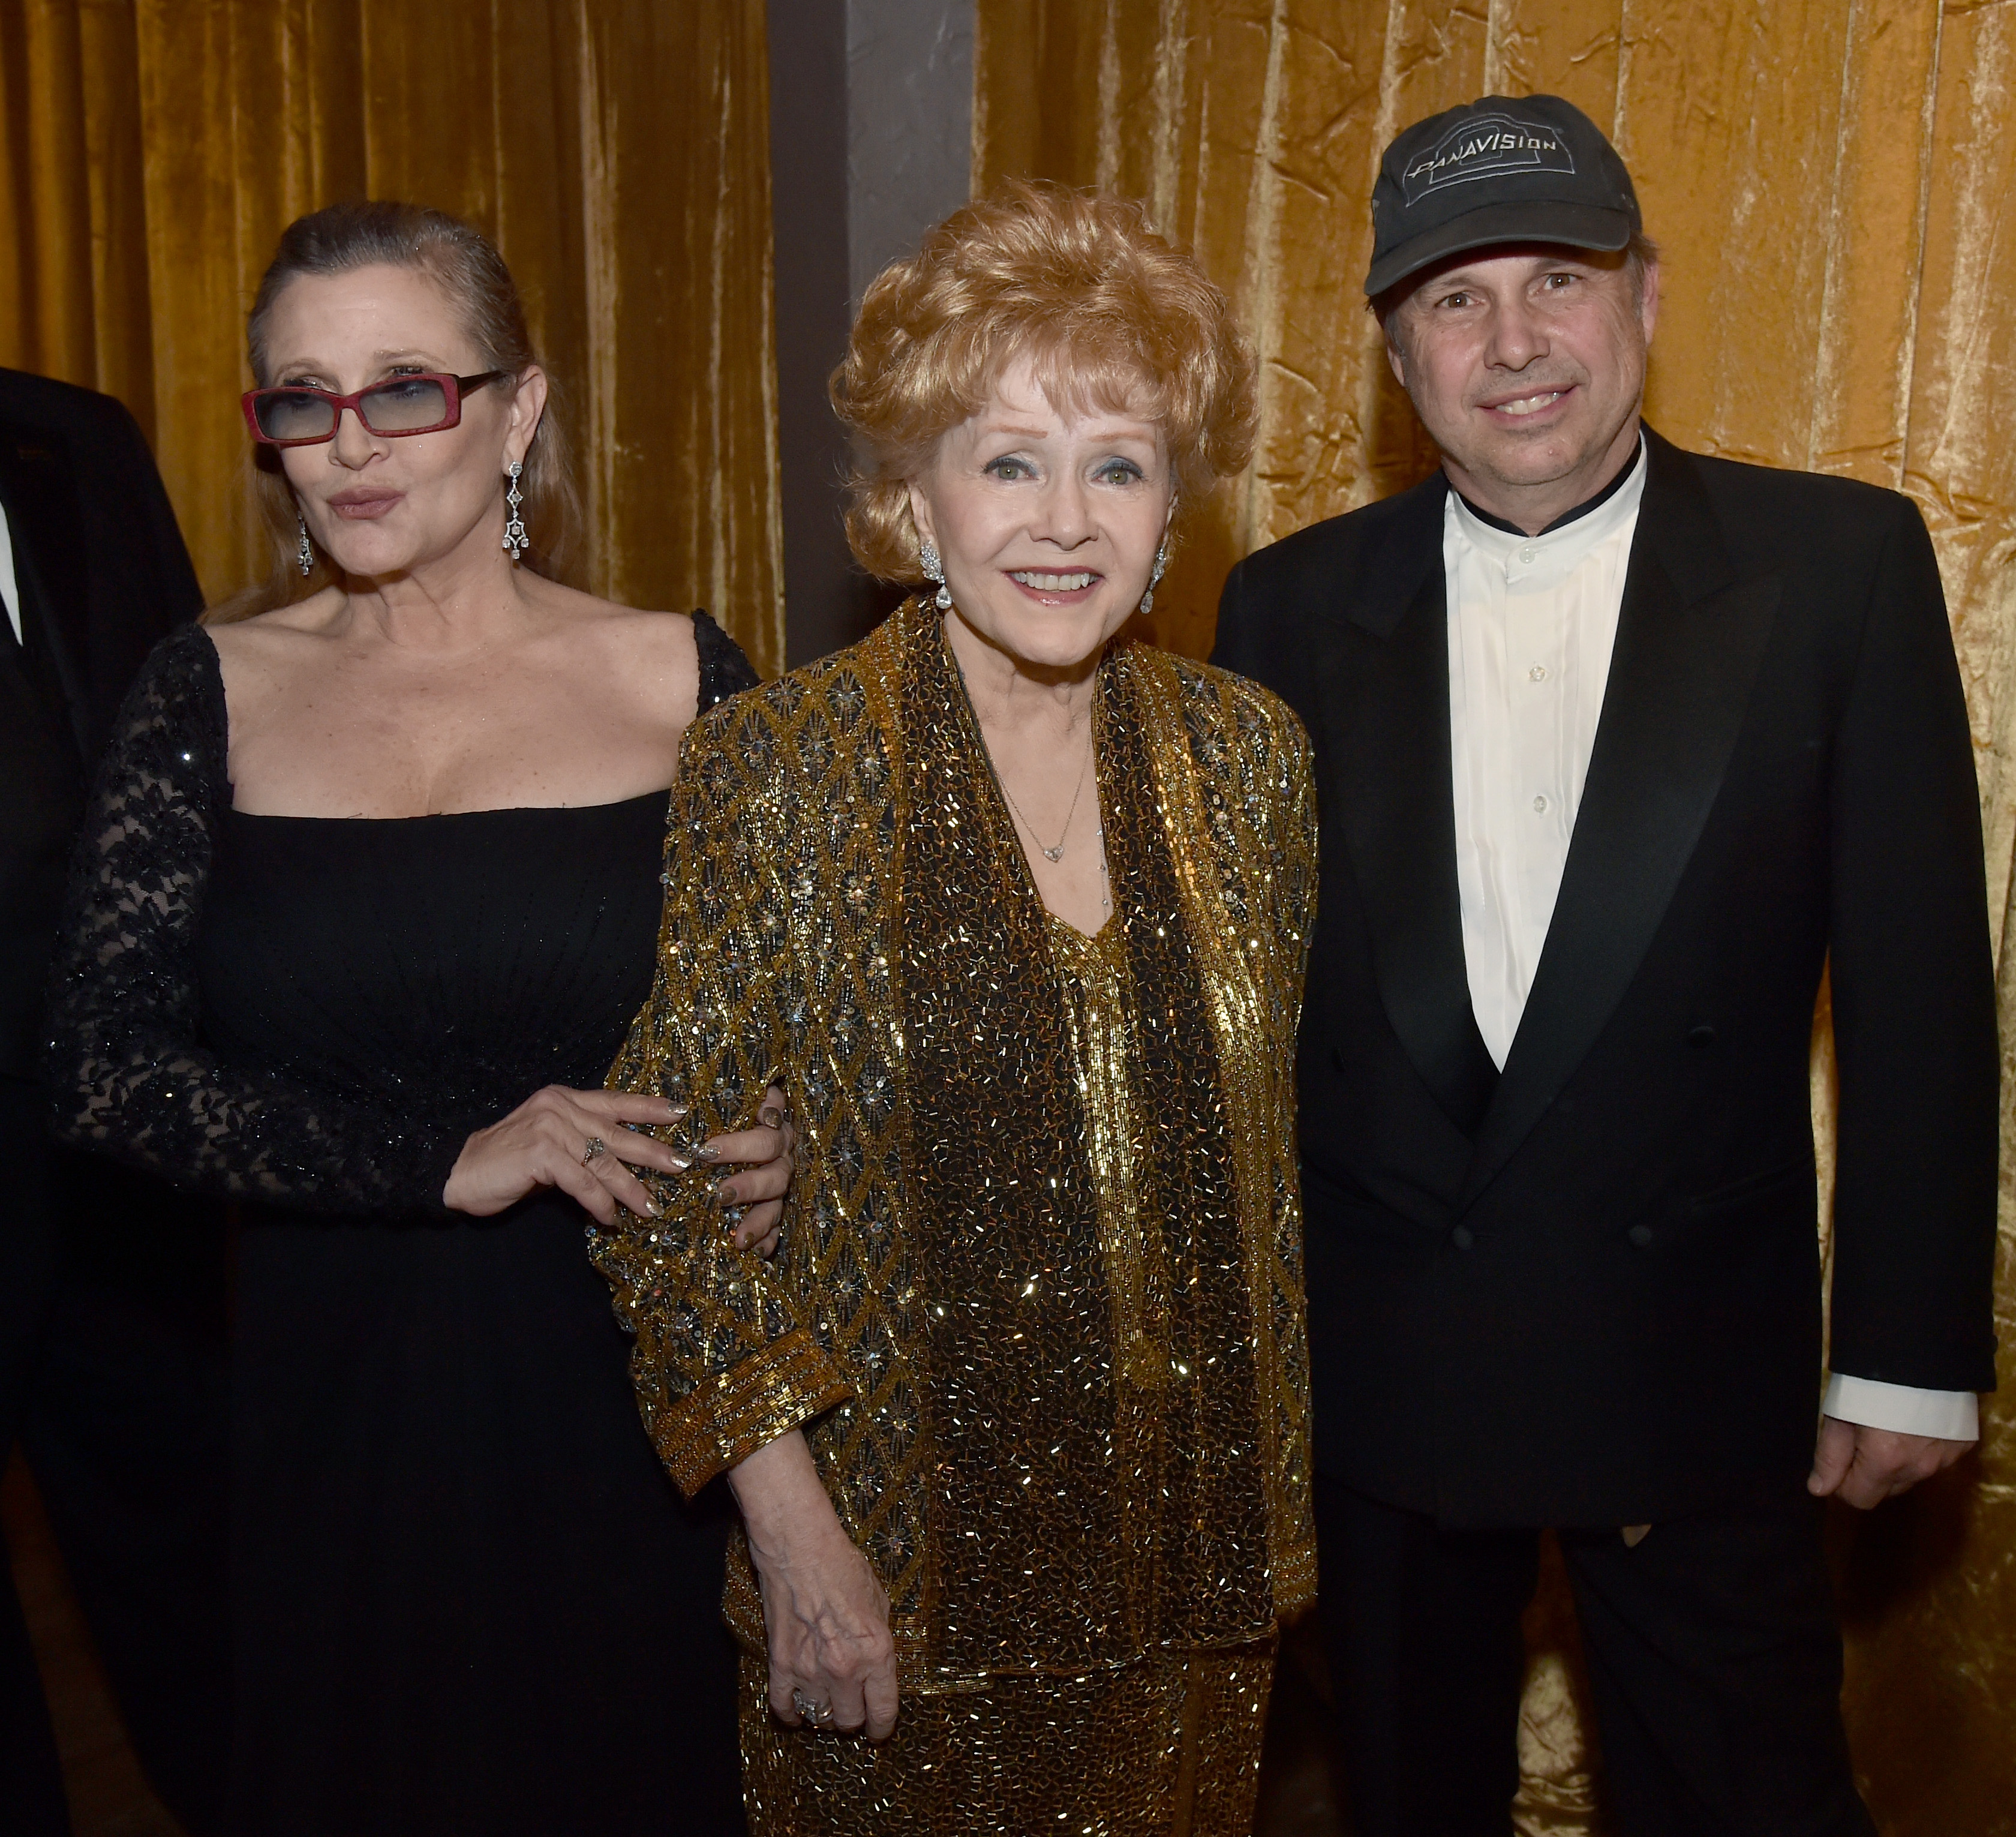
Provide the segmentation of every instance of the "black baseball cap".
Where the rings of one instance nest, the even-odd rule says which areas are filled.
[[[1610,142],[1588,117],[1567,100],[1547,95],[1517,99],[1492,95],[1419,121],[1395,136],[1383,157],[1372,200],[1375,247],[1364,290],[1375,297],[1435,262],[1471,249],[1510,242],[1546,242],[1600,250],[1622,250],[1642,224],[1630,175]]]

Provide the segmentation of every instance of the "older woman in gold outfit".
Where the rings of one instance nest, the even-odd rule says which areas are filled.
[[[622,1216],[593,1246],[636,1338],[632,1371],[657,1446],[688,1490],[727,1468],[747,1527],[727,1608],[743,1646],[746,1797],[756,1832],[1240,1832],[1249,1829],[1277,1624],[1314,1592],[1291,1064],[1315,878],[1308,746],[1293,716],[1262,689],[1118,636],[1152,592],[1178,513],[1247,459],[1254,421],[1252,364],[1219,293],[1127,203],[1019,186],[959,211],[869,289],[834,394],[869,463],[849,515],[855,553],[878,575],[936,581],[863,643],[743,698],[689,731],[671,827],[658,977],[611,1082],[686,1101],[709,1126],[732,1127],[781,1066],[805,1144],[776,1261],[738,1251],[699,1187],[658,1180],[659,1217]]]

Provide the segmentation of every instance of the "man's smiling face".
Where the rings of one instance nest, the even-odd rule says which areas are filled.
[[[1656,265],[1636,268],[1625,255],[1541,245],[1496,246],[1450,259],[1423,279],[1388,319],[1388,358],[1460,490],[1494,513],[1535,528],[1599,490],[1622,463],[1634,442],[1658,296]]]

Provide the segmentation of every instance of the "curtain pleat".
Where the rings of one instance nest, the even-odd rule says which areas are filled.
[[[1192,656],[1209,650],[1217,589],[1229,561],[1309,523],[1392,492],[1424,475],[1434,459],[1388,368],[1360,290],[1370,253],[1369,194],[1381,149],[1409,121],[1486,92],[1564,94],[1612,134],[1637,179],[1648,229],[1665,252],[1647,416],[1682,445],[1745,459],[1858,477],[1908,492],[1928,517],[1946,581],[1977,740],[1988,872],[2006,1017],[2016,1015],[2016,966],[1999,944],[2016,885],[2016,447],[2000,432],[2016,416],[2016,7],[1951,0],[977,0],[975,186],[1014,173],[1136,194],[1233,296],[1262,355],[1262,438],[1251,469],[1204,513],[1156,598],[1157,637]],[[1895,1834],[2016,1832],[2016,1756],[2007,1706],[2016,1699],[2016,1410],[1990,1403],[1978,1471],[1859,1518],[1841,1509],[1831,1522],[1848,1637],[1850,1736],[1881,1827]],[[1528,1624],[1533,1655],[1522,1734],[1521,1831],[1579,1834],[1600,1830],[1569,1612],[1555,1571]],[[2016,1377],[2016,1221],[2005,1201],[1999,1305],[2005,1397]],[[1816,1135],[1824,1172],[1832,1169],[1831,1053],[1823,1002],[1816,1029]]]
[[[104,389],[124,400],[150,435],[207,593],[218,600],[264,574],[269,560],[247,499],[246,442],[236,397],[246,385],[243,315],[281,229],[302,212],[343,198],[399,196],[466,216],[497,240],[520,286],[581,466],[589,525],[584,585],[632,605],[712,609],[767,674],[783,667],[783,625],[777,502],[764,12],[736,0],[0,0],[0,362]]]

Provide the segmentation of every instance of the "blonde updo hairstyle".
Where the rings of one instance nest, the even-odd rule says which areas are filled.
[[[872,575],[905,583],[923,579],[907,482],[928,472],[942,436],[981,410],[1005,369],[1025,357],[1054,405],[1135,414],[1161,427],[1172,465],[1179,513],[1248,462],[1257,420],[1255,358],[1234,324],[1226,299],[1190,258],[1152,230],[1139,203],[1047,184],[1013,180],[955,212],[929,233],[915,257],[890,264],[867,290],[830,391],[835,412],[855,438],[846,524],[852,552]]]
[[[256,384],[265,387],[273,381],[266,344],[272,312],[287,286],[302,276],[329,276],[378,264],[419,270],[431,278],[459,314],[477,353],[477,369],[520,373],[538,362],[520,295],[498,249],[473,225],[444,211],[394,200],[368,200],[333,205],[297,219],[286,228],[255,296],[247,325],[250,365]],[[550,372],[545,408],[523,463],[521,517],[530,541],[520,565],[549,578],[566,579],[581,524],[580,501]],[[254,505],[272,542],[275,563],[269,578],[205,613],[205,623],[230,622],[308,597],[341,577],[319,544],[311,542],[314,563],[303,577],[296,557],[301,532],[295,500],[275,448],[257,444],[250,454]]]

